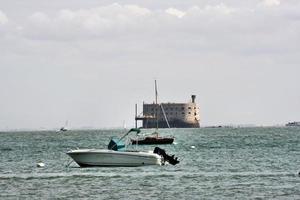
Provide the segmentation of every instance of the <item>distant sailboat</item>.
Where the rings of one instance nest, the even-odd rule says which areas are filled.
[[[174,137],[172,136],[168,136],[162,137],[164,136],[159,136],[158,129],[158,111],[159,107],[161,109],[166,122],[168,126],[169,129],[170,127],[170,126],[162,105],[160,104],[158,104],[158,100],[157,83],[155,79],[155,103],[157,107],[156,112],[156,128],[155,132],[149,135],[142,137],[144,138],[139,138],[135,139],[131,138],[131,143],[134,144],[146,144],[144,145],[150,144],[148,145],[155,144],[172,144],[174,141]],[[137,111],[136,113],[137,116]],[[136,125],[137,127],[137,122]],[[137,108],[135,109],[137,110]]]
[[[65,123],[65,126],[61,127],[57,132],[65,132],[69,130],[68,127],[68,119]]]

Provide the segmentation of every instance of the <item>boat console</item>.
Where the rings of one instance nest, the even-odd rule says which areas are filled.
[[[111,150],[120,151],[124,151],[125,149],[125,144],[123,143],[124,142],[116,138],[112,138],[109,143],[108,145],[108,149]]]

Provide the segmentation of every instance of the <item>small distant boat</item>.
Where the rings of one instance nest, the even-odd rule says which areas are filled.
[[[45,166],[45,164],[41,162],[39,162],[38,164],[37,162],[37,167],[41,168]]]
[[[68,121],[66,121],[65,124],[66,125],[62,127],[58,130],[55,132],[65,132],[69,130],[67,127],[68,127]]]
[[[121,141],[131,132],[140,132],[140,129],[132,129],[119,139],[114,139],[116,138],[111,139],[108,145],[108,149],[83,149],[71,150],[66,153],[81,167],[109,166],[120,167],[132,167],[150,165],[163,165],[166,161],[174,165],[179,163],[176,157],[167,155],[164,150],[157,147],[152,151],[142,152],[144,151],[130,150],[126,150],[126,145]]]
[[[290,122],[285,125],[286,126],[300,126],[300,122],[293,121],[295,122]]]
[[[63,131],[64,132],[69,130],[65,127],[61,127],[59,131]]]

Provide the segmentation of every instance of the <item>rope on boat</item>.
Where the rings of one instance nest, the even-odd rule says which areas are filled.
[[[69,161],[65,167],[69,167],[72,162],[74,161],[72,160],[70,161]]]

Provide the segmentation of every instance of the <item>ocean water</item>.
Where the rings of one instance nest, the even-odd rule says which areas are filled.
[[[167,153],[174,154],[182,161],[176,166],[168,165],[163,166],[80,168],[74,163],[66,167],[70,159],[65,153],[70,149],[81,148],[105,148],[110,137],[122,135],[122,130],[71,131],[59,133],[49,131],[37,132],[18,132],[0,133],[0,199],[300,199],[300,177],[298,173],[300,169],[300,128],[212,128],[190,129],[160,129],[162,135],[174,135],[176,144],[168,145],[160,145]],[[140,146],[143,150],[154,149],[155,146]],[[45,167],[39,168],[35,165],[39,162],[45,163]]]

